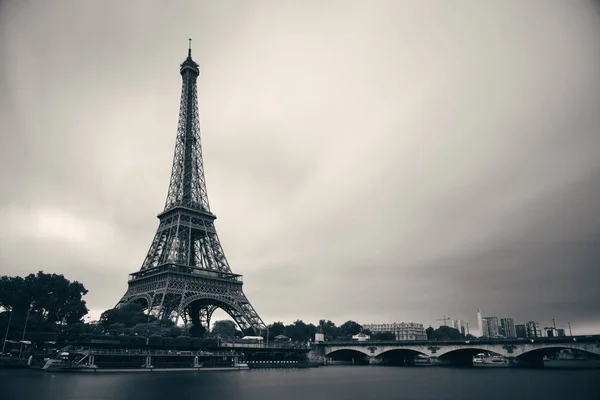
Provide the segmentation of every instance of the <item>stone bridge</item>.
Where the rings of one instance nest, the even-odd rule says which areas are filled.
[[[485,352],[494,353],[507,358],[511,365],[520,365],[543,366],[543,356],[565,349],[570,349],[590,355],[594,355],[600,358],[600,335],[593,336],[576,336],[570,337],[519,339],[483,339],[452,341],[404,341],[324,342],[314,344],[309,356],[311,360],[322,363],[332,359],[347,359],[351,357],[355,361],[372,363],[391,362],[410,365],[414,363],[415,357],[419,355],[428,356],[433,364],[465,365],[472,364],[472,357],[478,353]]]

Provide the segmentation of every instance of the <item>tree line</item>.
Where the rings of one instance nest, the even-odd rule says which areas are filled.
[[[154,316],[147,313],[142,305],[134,303],[115,309],[105,310],[98,321],[86,323],[82,320],[89,310],[83,297],[88,291],[81,282],[71,282],[62,275],[40,273],[30,274],[24,278],[4,276],[0,277],[0,333],[8,333],[8,339],[21,340],[23,332],[26,330],[25,340],[73,340],[117,336],[121,338],[131,337],[133,341],[167,345],[171,340],[186,343],[194,338],[210,338],[231,339],[244,336],[232,320],[216,321],[208,332],[203,326],[194,326],[187,328],[175,326],[172,321],[160,321]],[[389,332],[373,333],[363,329],[359,323],[349,320],[338,326],[330,320],[321,319],[316,325],[299,320],[287,325],[280,321],[270,324],[263,338],[271,340],[286,340],[294,342],[306,342],[314,340],[316,332],[323,333],[325,340],[351,340],[352,336],[362,332],[370,335],[372,340],[395,340],[394,334]],[[426,331],[428,338],[432,340],[444,340],[465,338],[455,329],[443,326],[437,329],[429,327]]]

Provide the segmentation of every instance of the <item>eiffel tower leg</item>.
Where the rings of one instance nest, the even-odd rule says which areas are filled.
[[[167,282],[166,286],[162,294],[160,303],[158,307],[157,313],[157,317],[160,319],[162,319],[162,315],[161,314],[163,310],[163,306],[165,297],[166,297],[169,284],[167,280]]]
[[[240,328],[244,334],[249,335],[259,334],[265,329],[264,324],[260,319],[242,292],[238,289],[232,293],[230,292],[218,299],[214,298],[206,297],[202,294],[198,294],[187,299],[184,303],[184,308],[188,308],[193,324],[201,324],[208,329],[211,317],[216,308],[221,308],[228,313]]]
[[[186,281],[183,291],[181,295],[181,299],[179,305],[177,309],[177,315],[175,321],[175,325],[177,326],[179,319],[184,313],[184,311],[182,307],[186,296],[187,288],[188,285]]]
[[[148,316],[153,315],[152,312],[152,310],[156,300],[156,292],[153,292],[152,294],[150,303],[148,304],[147,313]]]
[[[182,314],[190,317],[192,325],[197,326],[203,326],[208,332],[210,329],[210,320],[213,313],[218,307],[214,305],[207,305],[200,302],[194,302],[185,308]]]
[[[206,312],[206,316],[205,323],[208,331],[210,328],[210,322],[213,312],[219,307],[213,306],[208,306]]]

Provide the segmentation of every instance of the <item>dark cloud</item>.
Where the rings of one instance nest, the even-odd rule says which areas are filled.
[[[600,209],[600,158],[600,81],[596,78],[600,66],[598,2],[463,2],[460,7],[420,4],[399,7],[395,2],[329,4],[280,2],[231,3],[191,2],[175,7],[160,2],[44,3],[8,1],[0,7],[0,218],[0,273],[23,274],[38,270],[55,271],[84,282],[90,290],[87,300],[94,313],[113,306],[125,290],[127,274],[139,268],[158,223],[154,217],[164,205],[175,139],[180,85],[178,66],[185,55],[187,37],[194,37],[194,56],[201,66],[198,91],[208,192],[223,247],[235,272],[244,274],[246,293],[265,321],[330,318],[340,323],[349,318],[364,322],[412,320],[434,325],[444,314],[468,320],[474,329],[476,307],[488,314],[542,322],[570,320],[579,332],[598,332]]]

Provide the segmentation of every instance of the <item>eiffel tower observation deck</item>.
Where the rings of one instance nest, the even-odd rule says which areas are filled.
[[[216,217],[210,210],[204,174],[197,97],[197,79],[199,75],[199,66],[191,57],[191,39],[187,57],[180,67],[182,82],[178,128],[171,176],[164,210],[158,216],[160,223],[140,270],[129,276],[128,289],[116,307],[133,302],[140,302],[146,307],[149,313],[163,320],[169,319],[177,323],[182,319],[185,324],[202,325],[208,329],[213,312],[220,307],[233,318],[245,334],[258,334],[265,329],[265,325],[244,294],[242,276],[232,272],[226,258],[214,225]]]

